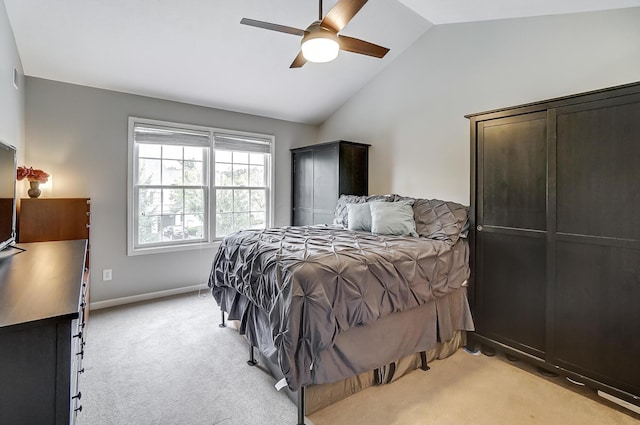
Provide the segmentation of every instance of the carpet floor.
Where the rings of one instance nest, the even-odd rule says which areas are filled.
[[[83,410],[78,416],[78,425],[293,425],[296,421],[296,407],[285,394],[274,391],[275,380],[261,367],[247,367],[248,346],[234,329],[218,327],[220,312],[209,293],[203,290],[202,294],[191,294],[100,310],[92,311],[89,320],[84,362],[85,373],[80,377]],[[525,364],[509,362],[501,356],[470,355],[461,350],[446,360],[432,362],[430,372],[416,371],[389,385],[368,389],[310,415],[307,423],[317,425],[465,425],[557,424],[562,425],[639,425],[640,416],[599,398],[590,390],[574,386],[559,378],[545,378]]]

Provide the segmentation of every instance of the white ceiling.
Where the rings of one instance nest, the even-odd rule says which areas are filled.
[[[314,0],[4,0],[26,75],[299,122],[314,124],[320,123],[388,65],[434,24],[439,24],[640,6],[640,0],[375,0],[368,2],[341,33],[391,48],[385,59],[378,59],[342,51],[336,61],[326,64],[308,63],[300,69],[288,69],[299,50],[299,37],[242,25],[239,20],[244,17],[305,29],[318,16],[318,3]],[[326,0],[324,6],[325,14],[337,0]]]

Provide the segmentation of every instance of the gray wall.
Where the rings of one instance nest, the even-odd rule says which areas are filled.
[[[613,11],[434,26],[377,78],[339,109],[320,128],[320,141],[340,138],[371,143],[370,172],[370,193],[397,193],[419,197],[447,199],[469,204],[469,163],[470,159],[469,124],[465,114],[552,98],[640,80],[640,7]]]
[[[53,174],[53,197],[88,197],[92,198],[91,236],[92,302],[173,289],[206,283],[214,253],[213,249],[207,249],[126,257],[127,242],[126,237],[128,116],[133,116],[275,135],[275,226],[290,224],[290,147],[313,143],[317,137],[317,127],[220,110],[35,78],[26,77],[26,122],[27,156],[29,163]],[[113,268],[113,281],[103,282],[101,270],[105,268]]]
[[[25,106],[24,79],[22,66],[11,27],[9,23],[4,2],[0,2],[0,140],[17,147],[18,153],[18,162],[22,163],[24,159],[24,122]],[[13,85],[13,72],[14,66],[18,71],[19,77],[17,90]]]

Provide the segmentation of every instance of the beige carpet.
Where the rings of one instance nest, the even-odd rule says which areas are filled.
[[[284,394],[274,391],[275,380],[261,367],[247,367],[248,348],[244,340],[232,329],[218,327],[220,313],[210,294],[202,292],[201,296],[192,294],[95,311],[90,314],[84,366],[86,370],[80,381],[83,410],[77,418],[80,425],[295,425],[297,408]],[[592,393],[561,380],[545,378],[520,363],[511,363],[501,357],[472,356],[460,350],[450,358],[432,362],[430,372],[416,371],[389,385],[371,388],[309,416],[314,425],[454,425],[509,425],[530,424],[587,425],[640,424],[640,416],[594,398]]]
[[[616,406],[611,406],[565,387],[562,378],[549,379],[538,375],[534,369],[518,363],[512,364],[501,356],[489,357],[482,355],[472,356],[461,350],[445,361],[433,361],[428,372],[415,371],[389,386],[371,388],[311,415],[314,425],[414,425],[458,425],[462,424],[485,425],[545,424],[572,425],[587,425],[640,424],[640,416]],[[581,393],[588,391],[580,388]]]

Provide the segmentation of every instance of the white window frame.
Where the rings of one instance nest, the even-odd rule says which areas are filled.
[[[274,207],[275,159],[275,137],[271,135],[203,126],[134,117],[129,117],[128,126],[128,170],[127,191],[128,195],[127,212],[127,255],[131,256],[207,248],[213,248],[217,246],[222,238],[215,238],[216,218],[215,179],[215,134],[223,134],[243,138],[264,140],[269,142],[269,155],[264,167],[267,175],[266,188],[266,227],[273,227],[274,216],[273,205]],[[137,216],[138,208],[135,187],[136,183],[135,178],[137,158],[137,146],[134,140],[134,128],[137,123],[188,130],[204,131],[209,133],[209,146],[208,169],[206,173],[205,206],[205,233],[202,241],[188,242],[177,242],[167,241],[148,246],[141,247],[136,245],[137,231]]]

